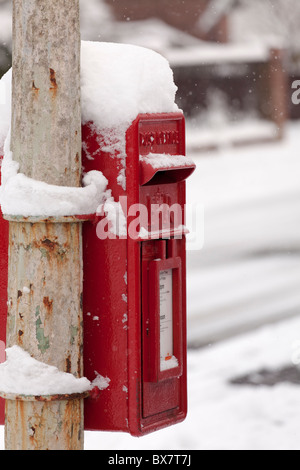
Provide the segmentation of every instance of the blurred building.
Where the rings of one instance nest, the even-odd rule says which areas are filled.
[[[270,0],[87,0],[81,0],[81,19],[82,39],[107,41],[134,44],[154,49],[168,59],[173,70],[175,81],[178,87],[177,103],[193,124],[194,129],[201,129],[202,140],[201,147],[212,147],[221,128],[235,143],[244,143],[249,141],[268,140],[281,137],[287,117],[298,117],[298,108],[290,106],[289,82],[296,76],[285,73],[288,69],[277,32],[283,30],[280,23],[271,41],[269,33],[275,31],[275,23],[270,17]],[[0,0],[0,76],[11,66],[11,0]],[[264,30],[268,31],[267,35],[262,34]]]
[[[236,144],[273,140],[282,137],[287,116],[287,78],[284,71],[284,54],[278,47],[274,48],[266,41],[244,41],[235,36],[236,25],[240,21],[236,17],[232,21],[232,16],[240,3],[236,0],[168,0],[105,0],[106,5],[110,6],[116,25],[113,32],[109,33],[107,38],[112,41],[131,43],[152,48],[166,57],[170,62],[178,89],[177,99],[178,104],[192,122],[194,130],[201,130],[202,139],[195,138],[194,145],[199,148],[214,148],[217,143],[216,134],[221,130],[231,143]]]
[[[149,0],[105,0],[107,4],[111,6],[112,11],[117,21],[142,21],[151,18],[157,18],[165,22],[166,24],[204,40],[223,43],[228,41],[228,21],[227,23],[228,0],[219,1],[218,3],[224,5],[218,10],[218,14],[213,14],[215,19],[207,29],[203,22],[204,28],[201,24],[201,19],[207,15],[211,0]],[[207,18],[206,24],[210,20]]]

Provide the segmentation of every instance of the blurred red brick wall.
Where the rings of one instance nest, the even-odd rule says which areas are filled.
[[[210,0],[125,0],[105,0],[107,4],[111,6],[113,12],[115,17],[118,21],[139,20],[143,20],[154,17],[163,20],[168,24],[190,34],[202,39],[218,42],[227,42],[228,37],[227,18],[223,17],[219,23],[207,34],[203,34],[200,30],[198,24],[200,18],[207,6]]]

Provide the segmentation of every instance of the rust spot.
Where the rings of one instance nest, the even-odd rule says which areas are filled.
[[[81,377],[82,368],[82,364],[81,357],[78,357],[77,362],[77,373],[78,375],[76,376]]]
[[[62,432],[65,438],[65,441],[67,448],[77,449],[80,444],[78,440],[81,435],[82,424],[81,423],[81,404],[80,400],[71,400],[66,403],[62,417],[63,428]]]
[[[19,402],[17,406],[18,406],[20,414],[20,421],[19,421],[22,427],[22,448],[26,449],[26,441],[27,429],[27,425],[25,417],[25,412],[24,408],[25,406],[24,402]]]
[[[56,79],[56,75],[55,71],[51,68],[50,69],[50,79],[51,87],[49,88],[50,92],[52,92],[54,99],[56,96],[58,87]]]
[[[53,300],[50,300],[49,297],[44,297],[43,299],[43,303],[47,311],[47,313],[51,314],[52,312],[53,304]]]
[[[47,239],[42,240],[41,243],[43,247],[49,249],[50,251],[54,251],[54,250],[57,245],[57,243],[53,242],[50,240],[46,238]]]
[[[76,176],[79,183],[81,180],[81,176],[80,165],[79,161],[80,163],[80,157],[78,153],[77,152],[75,157],[76,171]]]
[[[29,438],[32,444],[34,444],[35,435],[36,429],[34,426],[30,426],[31,434],[30,436],[29,434]]]
[[[36,87],[34,80],[32,82],[32,90],[34,94],[35,98],[38,98],[39,92],[40,89]]]
[[[53,88],[57,88],[56,75],[55,71],[51,68],[50,69],[50,81]]]
[[[71,373],[71,360],[69,355],[66,359],[66,371],[67,373]]]
[[[24,317],[22,313],[19,313],[19,316],[22,321]]]
[[[60,394],[46,396],[36,395],[34,397],[34,401],[40,402],[44,402],[65,401],[73,401],[78,400],[89,397],[91,392],[87,391],[82,393],[64,394]],[[15,396],[14,399],[17,400],[24,400],[24,398],[22,397]]]
[[[25,333],[21,330],[19,330],[18,333],[19,337],[20,337]]]
[[[21,296],[22,298],[23,293],[22,295],[22,291],[18,290],[18,298],[17,296],[18,300]]]
[[[53,301],[51,301],[50,302],[49,297],[44,297],[43,302],[46,307],[51,307],[53,303]]]

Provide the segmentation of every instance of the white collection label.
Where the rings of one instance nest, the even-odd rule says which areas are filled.
[[[172,364],[173,352],[173,281],[173,274],[172,269],[168,269],[170,270],[161,271],[159,280],[160,284],[160,358],[161,370],[165,370],[168,363]]]

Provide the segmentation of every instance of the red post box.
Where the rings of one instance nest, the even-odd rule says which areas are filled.
[[[184,420],[187,412],[186,325],[186,246],[184,222],[186,195],[185,181],[196,167],[185,155],[185,122],[182,113],[167,114],[139,115],[124,135],[125,153],[120,151],[119,145],[107,146],[106,137],[98,134],[92,123],[83,127],[83,171],[100,170],[106,177],[115,202],[124,216],[121,221],[127,220],[126,227],[118,230],[112,229],[110,216],[105,217],[105,212],[92,222],[84,222],[83,229],[84,284],[83,291],[84,329],[84,374],[92,382],[98,374],[109,379],[109,386],[100,393],[98,398],[89,397],[85,402],[85,430],[121,431],[140,436]],[[0,349],[0,362],[3,355],[6,332],[8,223],[0,217]],[[0,400],[0,425],[4,422],[3,400]]]
[[[87,399],[85,406],[85,429],[92,430],[123,431],[139,436],[179,422],[185,418],[187,410],[186,331],[186,248],[184,222],[185,204],[185,180],[194,171],[195,166],[185,155],[185,122],[182,113],[139,115],[126,132],[126,160],[116,152],[112,154],[101,148],[102,136],[98,135],[92,125],[83,127],[84,150],[83,155],[84,171],[101,170],[106,177],[115,201],[120,201],[124,213],[127,217],[126,235],[104,237],[93,224],[85,224],[83,253],[84,259],[84,354],[85,374],[91,381],[98,373],[110,379],[109,387],[102,391],[98,400]],[[103,218],[98,228],[105,226]]]
[[[3,219],[1,209],[0,210],[0,363],[5,362],[5,353],[6,331],[7,305],[7,287],[8,265],[8,246],[9,226],[8,222]],[[0,399],[0,424],[4,424],[4,400]],[[1,170],[2,156],[0,156],[0,170]],[[0,172],[0,184],[1,182],[1,171]]]

